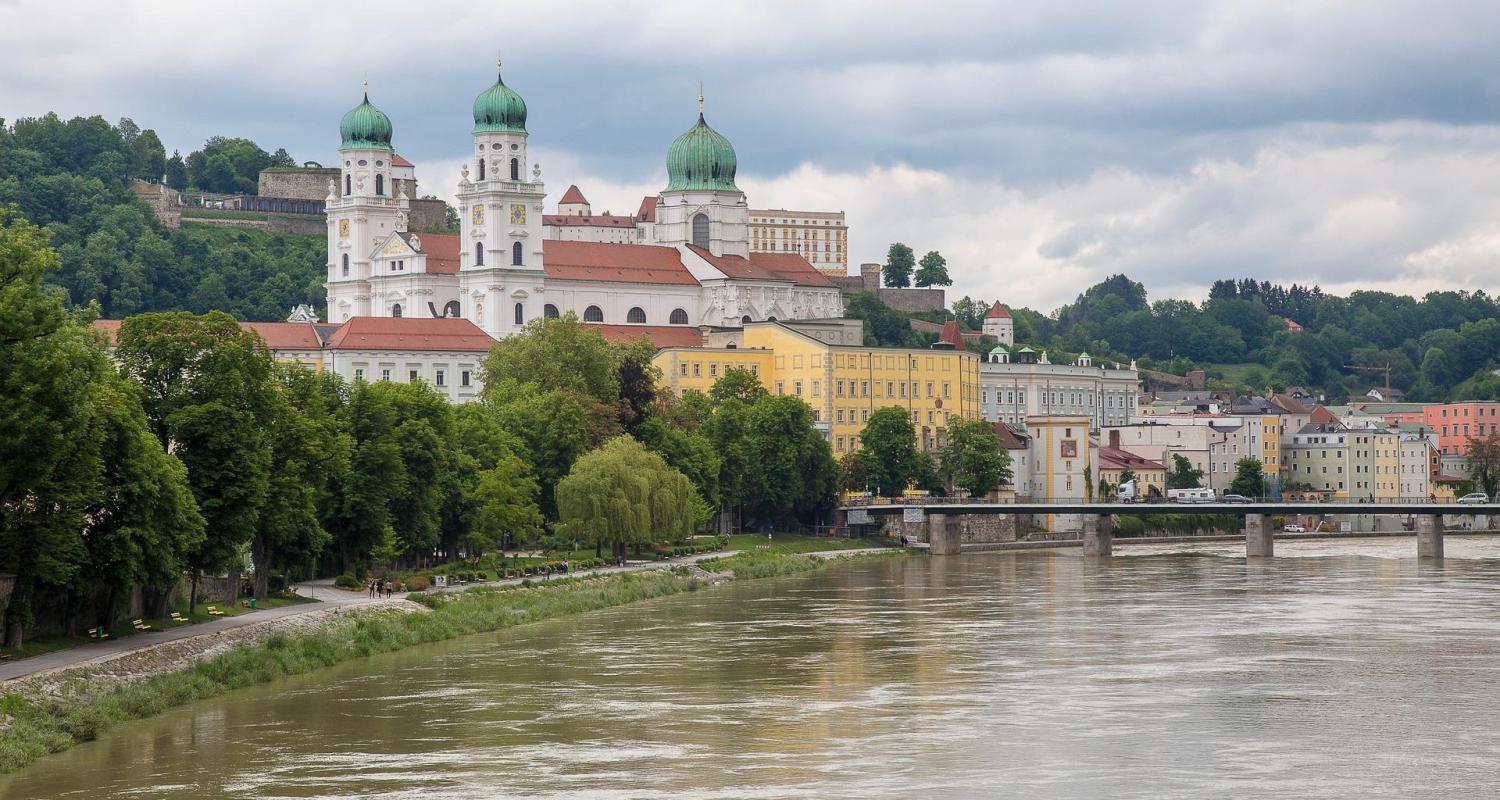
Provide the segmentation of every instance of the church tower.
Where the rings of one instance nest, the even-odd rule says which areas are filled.
[[[474,171],[465,165],[457,194],[461,222],[460,293],[461,314],[493,337],[502,338],[520,330],[525,323],[543,315],[543,243],[542,216],[545,190],[538,167],[527,176],[527,108],[521,96],[504,84],[497,67],[497,81],[477,97],[473,105]]]
[[[745,196],[735,184],[736,154],[730,142],[706,123],[703,112],[703,96],[699,95],[700,114],[696,125],[672,142],[667,154],[669,184],[661,194],[656,213],[655,235],[658,244],[674,246],[691,243],[719,256],[749,257],[749,210]]]
[[[392,180],[392,126],[389,118],[369,102],[367,87],[362,103],[344,115],[340,124],[341,141],[340,150],[341,175],[339,181],[330,183],[328,195],[325,199],[328,234],[327,294],[329,322],[342,322],[354,316],[384,315],[372,305],[370,280],[372,273],[372,254],[376,246],[396,230],[404,228],[403,218]]]

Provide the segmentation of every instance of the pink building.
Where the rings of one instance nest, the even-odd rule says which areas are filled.
[[[1440,453],[1447,455],[1464,455],[1467,451],[1467,443],[1470,438],[1481,438],[1492,433],[1500,433],[1500,401],[1474,401],[1427,405],[1424,409],[1422,422],[1437,433]]]

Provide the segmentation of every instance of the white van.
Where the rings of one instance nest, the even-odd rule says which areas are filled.
[[[1213,502],[1216,498],[1214,490],[1206,488],[1193,488],[1189,489],[1168,489],[1167,494],[1168,502],[1185,503],[1206,503]]]

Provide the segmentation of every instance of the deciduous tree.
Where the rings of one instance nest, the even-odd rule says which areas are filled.
[[[903,288],[911,286],[911,276],[915,266],[914,253],[909,246],[899,242],[891,244],[888,250],[887,259],[882,271],[885,286],[893,288]]]
[[[972,497],[982,497],[1010,479],[1011,474],[1009,453],[1002,447],[991,423],[962,417],[954,417],[949,420],[945,446],[941,450],[940,473],[950,488],[963,488]]]

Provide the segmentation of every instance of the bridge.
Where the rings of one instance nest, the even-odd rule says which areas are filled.
[[[1102,557],[1112,556],[1114,517],[1123,515],[1184,514],[1234,515],[1242,519],[1247,558],[1268,558],[1274,555],[1274,533],[1271,522],[1273,516],[1386,515],[1414,517],[1419,559],[1443,559],[1443,515],[1500,515],[1500,502],[1462,504],[1421,499],[1380,499],[1370,502],[1330,501],[1285,502],[1265,500],[1242,502],[1150,503],[1074,500],[991,503],[962,498],[940,498],[925,502],[849,504],[839,510],[867,514],[872,521],[882,516],[900,515],[909,522],[912,510],[919,510],[925,521],[933,555],[954,554],[961,550],[960,534],[948,526],[949,517],[997,515],[1076,515],[1082,518],[1084,555]]]

